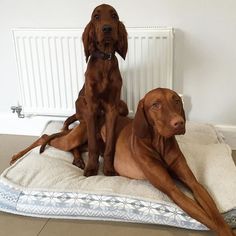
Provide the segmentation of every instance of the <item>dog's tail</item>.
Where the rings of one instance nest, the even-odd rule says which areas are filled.
[[[41,146],[39,152],[40,154],[44,152],[47,145],[48,144],[54,139],[57,138],[61,137],[65,135],[70,132],[70,130],[66,130],[58,133],[55,133],[51,135],[50,135],[46,138],[44,142]]]

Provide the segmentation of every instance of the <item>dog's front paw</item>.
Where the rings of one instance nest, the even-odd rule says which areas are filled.
[[[107,170],[109,171],[105,170],[104,171],[104,175],[107,176],[115,176],[118,174],[114,171]]]
[[[98,169],[91,169],[85,168],[84,172],[84,176],[87,177],[93,176],[97,175],[98,171]]]
[[[88,162],[84,170],[84,176],[89,177],[89,176],[93,176],[97,175],[99,166],[99,165],[98,161],[97,163],[93,162]]]
[[[104,164],[103,171],[104,175],[107,176],[116,176],[117,174],[113,166],[114,165],[106,166]]]

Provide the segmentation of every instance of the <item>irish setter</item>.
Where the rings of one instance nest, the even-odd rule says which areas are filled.
[[[104,166],[103,171],[105,175],[114,175],[115,171],[113,166],[114,150],[115,143],[114,138],[114,132],[117,118],[121,92],[122,82],[122,78],[119,70],[118,61],[115,55],[116,51],[124,60],[127,52],[127,33],[124,24],[119,20],[119,16],[114,8],[106,4],[102,4],[94,9],[90,21],[85,29],[82,37],[83,41],[86,58],[88,62],[87,69],[85,73],[85,78],[84,95],[87,108],[86,114],[83,118],[87,128],[89,159],[85,169],[84,174],[86,176],[96,175],[98,170],[99,144],[96,135],[98,128],[98,118],[99,110],[104,110],[105,124],[107,129],[106,140],[107,140],[104,153]]]
[[[117,116],[122,113],[127,115],[128,111],[126,105],[120,101],[120,97],[122,84],[122,78],[119,69],[117,58],[115,54],[117,52],[125,60],[128,46],[127,41],[127,33],[124,25],[120,20],[116,11],[111,5],[103,4],[96,7],[93,12],[90,21],[85,28],[82,37],[87,64],[87,69],[85,73],[85,83],[79,94],[76,104],[76,114],[68,118],[65,122],[63,129],[65,133],[70,123],[79,120],[82,126],[87,132],[88,142],[89,160],[84,171],[84,176],[91,176],[97,174],[99,164],[98,160],[101,147],[97,135],[100,125],[105,122],[108,131],[106,139],[107,140],[104,153],[104,167],[103,171],[105,175],[115,175],[113,164],[114,154],[114,133]],[[79,155],[76,148],[72,150],[75,157]],[[68,150],[65,144],[60,146],[64,151]],[[12,162],[18,159],[21,154],[14,156]],[[85,166],[81,162],[80,167]],[[74,145],[71,142],[69,146]],[[79,158],[74,159],[81,160]]]
[[[84,176],[91,176],[97,174],[99,164],[98,160],[101,148],[99,140],[97,138],[97,134],[101,124],[105,122],[105,125],[108,131],[106,134],[106,142],[104,154],[104,166],[103,171],[105,175],[114,175],[115,173],[113,164],[115,143],[114,134],[117,116],[122,113],[127,116],[128,111],[127,106],[120,99],[122,83],[122,79],[119,68],[117,58],[115,54],[117,52],[125,60],[128,46],[127,41],[127,33],[124,25],[120,20],[116,11],[111,5],[103,4],[96,7],[93,12],[90,21],[85,28],[82,37],[87,64],[87,69],[85,73],[85,83],[79,94],[76,104],[76,114],[68,118],[65,122],[63,129],[66,132],[70,123],[79,120],[82,126],[87,132],[89,159],[84,172]],[[66,151],[68,145],[74,147],[75,138],[71,138],[74,142],[66,145],[60,145],[61,149]],[[12,158],[12,163],[28,150],[26,149],[16,155]],[[76,148],[71,150],[76,158],[79,154]],[[85,166],[79,157],[74,159],[79,161],[81,167]],[[38,145],[37,141],[33,146]],[[72,137],[74,132],[69,135]],[[43,138],[47,139],[46,134]]]

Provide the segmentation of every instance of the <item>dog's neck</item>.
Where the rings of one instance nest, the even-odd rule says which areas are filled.
[[[159,134],[158,135],[154,135],[154,138],[152,140],[152,145],[155,150],[159,153],[162,155],[160,156],[164,156],[166,155],[166,151],[169,151],[169,148],[167,148],[172,146],[174,141],[175,141],[175,136],[170,136],[172,137],[167,138]]]
[[[150,134],[146,137],[141,138],[137,136],[134,134],[131,135],[131,142],[134,146],[133,147],[134,154],[137,147],[137,143],[139,147],[140,146],[143,146],[142,149],[146,149],[147,152],[155,152],[161,156],[165,156],[169,149],[168,147],[171,147],[176,141],[175,136],[172,136],[168,138],[165,137],[156,132],[152,129],[150,130]]]
[[[92,58],[106,60],[113,60],[111,59],[115,56],[115,52],[111,52],[109,53],[103,52],[99,50],[95,50],[91,55]]]
[[[103,42],[104,43],[97,43],[94,48],[94,51],[92,51],[91,56],[92,58],[106,60],[110,60],[114,58],[115,54],[114,43],[110,42],[111,43],[107,43]]]

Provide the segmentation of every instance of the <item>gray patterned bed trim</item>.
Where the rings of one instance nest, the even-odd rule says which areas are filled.
[[[103,220],[129,222],[144,223],[167,225],[190,229],[201,230],[207,230],[207,228],[195,220],[191,218],[185,213],[174,205],[170,205],[131,198],[112,195],[104,195],[84,193],[64,192],[49,192],[21,190],[8,185],[2,181],[0,181],[0,210],[16,214],[36,217],[57,218],[78,219]],[[235,226],[236,211],[232,211],[224,215],[226,219],[232,226]]]

